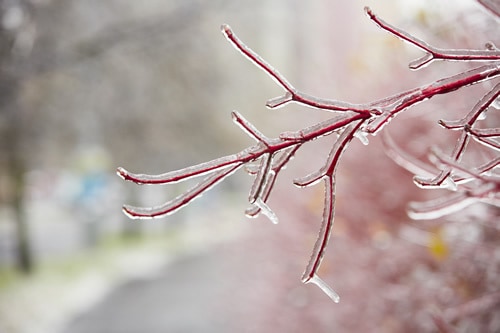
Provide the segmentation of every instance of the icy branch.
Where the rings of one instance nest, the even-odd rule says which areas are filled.
[[[204,176],[191,189],[162,205],[154,207],[133,207],[126,205],[122,209],[130,218],[156,218],[170,214],[185,206],[242,167],[254,178],[248,197],[249,207],[244,213],[249,217],[256,217],[262,213],[273,223],[278,223],[278,216],[267,203],[279,174],[306,143],[323,136],[333,135],[335,140],[322,168],[308,175],[294,180],[294,184],[300,187],[310,186],[323,181],[325,191],[322,221],[317,240],[302,278],[302,282],[315,284],[337,303],[340,297],[317,275],[332,231],[335,213],[335,194],[336,171],[343,153],[355,137],[368,144],[368,135],[376,135],[398,114],[439,94],[446,94],[471,85],[500,77],[500,51],[491,43],[483,50],[447,50],[436,48],[380,19],[367,6],[365,10],[371,20],[386,31],[424,51],[426,55],[410,64],[410,69],[419,69],[435,60],[474,61],[485,61],[490,62],[479,67],[442,78],[434,82],[367,103],[357,103],[314,97],[298,90],[278,71],[259,55],[240,40],[228,25],[222,25],[222,33],[233,46],[255,65],[271,77],[284,91],[283,95],[268,100],[266,106],[272,109],[295,103],[333,113],[332,118],[296,131],[286,131],[273,138],[268,138],[238,112],[232,112],[233,122],[257,143],[239,152],[196,165],[157,175],[135,174],[120,167],[116,172],[124,179],[139,184],[170,184]],[[471,138],[494,150],[500,150],[500,128],[483,128],[478,125],[478,119],[488,113],[488,108],[496,103],[500,93],[500,82],[492,89],[486,93],[463,119],[451,121],[440,121],[440,125],[449,130],[460,131],[461,135],[450,155],[445,155],[436,148],[431,155],[434,165],[427,164],[414,159],[394,144],[390,136],[384,134],[384,143],[389,154],[397,163],[418,175],[415,179],[420,186],[429,188],[446,186],[454,191],[451,195],[429,202],[411,204],[409,213],[412,218],[435,218],[455,211],[477,201],[500,205],[500,185],[495,169],[500,165],[500,156],[475,168],[465,168],[461,163]]]
[[[463,118],[459,120],[451,121],[439,120],[439,124],[445,128],[455,130],[465,129],[465,126],[472,127],[474,124],[495,100],[499,97],[500,93],[500,83],[497,83],[493,89],[492,89],[478,101],[470,112]]]
[[[386,22],[373,13],[369,7],[365,7],[365,11],[369,18],[381,28],[409,43],[426,52],[426,55],[409,63],[409,68],[413,70],[419,69],[428,65],[435,60],[469,61],[496,61],[500,60],[500,51],[494,49],[478,50],[456,49],[450,50],[437,48],[414,36]]]

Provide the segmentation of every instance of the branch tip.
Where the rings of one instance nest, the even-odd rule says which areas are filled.
[[[369,6],[365,6],[364,9],[365,13],[369,18],[373,20],[375,17],[375,15]]]
[[[268,109],[273,109],[281,107],[290,102],[293,101],[293,95],[291,92],[287,91],[284,95],[280,96],[270,99],[266,102],[266,107],[270,108]]]
[[[427,54],[409,63],[409,68],[412,70],[418,70],[425,67],[431,63],[434,59],[434,55],[430,53],[427,53]]]
[[[125,180],[129,180],[128,177],[128,173],[124,168],[120,167],[118,167],[116,171],[116,174],[121,178]]]
[[[229,38],[229,36],[233,35],[233,33],[231,27],[227,24],[222,24],[221,26],[221,30],[225,37]]]

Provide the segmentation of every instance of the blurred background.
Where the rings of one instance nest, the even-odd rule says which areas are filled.
[[[498,23],[474,1],[344,1],[116,0],[0,0],[0,333],[141,332],[436,332],[436,314],[443,315],[458,332],[500,332],[500,285],[499,211],[482,205],[439,221],[413,222],[406,215],[406,203],[437,195],[416,189],[409,174],[386,157],[379,138],[372,138],[369,147],[353,142],[339,169],[337,211],[334,232],[320,274],[341,296],[341,304],[334,304],[317,288],[299,283],[322,219],[322,187],[297,190],[290,181],[322,166],[332,138],[322,139],[304,148],[279,180],[270,203],[282,222],[273,226],[264,218],[246,220],[243,214],[251,178],[239,172],[182,211],[161,220],[130,221],[120,210],[123,203],[144,206],[158,205],[186,188],[182,186],[138,186],[119,179],[114,172],[119,165],[133,172],[158,174],[239,151],[252,143],[230,120],[230,111],[237,110],[270,137],[326,119],[328,114],[294,105],[272,112],[265,108],[265,101],[282,93],[273,81],[236,52],[220,34],[220,24],[229,23],[237,35],[288,78],[298,88],[312,95],[363,103],[414,87],[467,68],[466,64],[436,64],[417,72],[408,71],[407,63],[422,54],[374,26],[362,11],[366,4],[385,20],[439,47],[482,48],[486,41],[498,42]],[[435,126],[438,118],[454,119],[466,114],[491,83],[487,83],[421,105],[394,121],[387,129],[409,153],[424,159],[431,146],[451,147],[456,138]]]

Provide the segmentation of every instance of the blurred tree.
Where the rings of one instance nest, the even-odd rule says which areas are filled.
[[[4,0],[0,2],[0,104],[0,130],[4,139],[1,144],[2,165],[0,167],[0,172],[5,173],[6,177],[1,178],[8,184],[4,184],[4,200],[12,207],[17,231],[17,265],[22,272],[29,273],[33,270],[33,257],[30,249],[28,225],[25,217],[23,201],[24,195],[24,177],[26,169],[22,135],[24,124],[23,114],[17,102],[19,86],[18,68],[22,65],[24,56],[30,52],[31,44],[30,27],[32,23],[29,12],[30,8],[28,0],[13,1]]]
[[[67,167],[74,152],[87,147],[100,147],[107,151],[115,151],[114,158],[133,166],[141,160],[148,160],[151,170],[167,167],[175,167],[205,157],[213,156],[213,146],[204,138],[210,135],[219,151],[239,146],[239,140],[227,140],[230,131],[215,118],[198,116],[201,104],[208,114],[221,110],[220,102],[227,85],[223,78],[239,65],[232,61],[224,61],[214,54],[222,53],[219,45],[225,45],[222,38],[219,44],[207,42],[212,32],[204,28],[207,23],[213,24],[213,17],[227,12],[251,21],[241,9],[253,7],[265,12],[255,1],[235,4],[224,0],[207,2],[197,0],[141,3],[116,1],[2,0],[2,53],[1,132],[8,139],[2,142],[2,197],[2,201],[16,211],[21,258],[29,257],[28,227],[30,223],[22,212],[26,197],[24,179],[26,173],[34,169],[60,171]],[[258,106],[258,98],[242,97],[240,102]],[[42,225],[46,216],[36,216],[38,226]],[[206,65],[212,60],[217,66]],[[228,98],[226,105],[234,106]],[[197,76],[186,74],[195,71]],[[21,262],[33,262],[31,258]],[[184,112],[175,112],[182,107]],[[53,193],[56,184],[51,184]],[[197,98],[192,98],[194,90]],[[233,100],[240,98],[235,94]]]

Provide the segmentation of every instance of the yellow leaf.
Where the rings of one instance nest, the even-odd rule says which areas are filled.
[[[443,260],[447,258],[449,254],[449,249],[448,245],[444,239],[441,231],[439,229],[438,231],[431,234],[430,237],[428,244],[428,248],[430,253],[435,259],[439,260]]]

